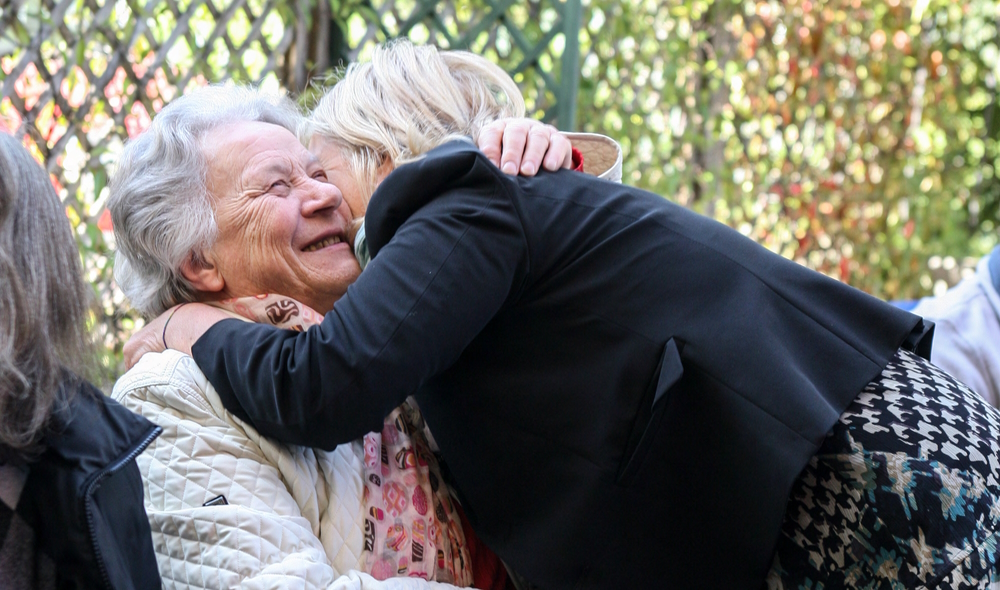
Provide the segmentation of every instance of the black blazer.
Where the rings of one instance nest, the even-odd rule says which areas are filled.
[[[365,224],[373,261],[319,326],[300,334],[238,321],[221,321],[196,343],[193,355],[231,411],[254,424],[263,434],[296,444],[329,448],[380,428],[383,415],[414,393],[453,476],[465,509],[478,533],[513,568],[542,588],[678,587],[758,588],[769,566],[790,486],[840,414],[904,342],[920,342],[921,319],[774,254],[731,229],[652,194],[566,170],[517,179],[503,175],[470,144],[455,141],[391,173],[372,197]]]

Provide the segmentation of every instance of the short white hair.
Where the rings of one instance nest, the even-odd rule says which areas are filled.
[[[464,51],[440,51],[432,46],[417,46],[404,39],[375,47],[370,62],[350,64],[340,79],[320,100],[307,120],[306,134],[319,137],[339,147],[349,164],[367,202],[376,187],[379,169],[386,161],[394,168],[413,159],[450,140],[460,136],[476,139],[484,126],[499,119],[524,116],[525,104],[519,89],[507,73],[483,57]]]
[[[208,154],[203,152],[203,141],[207,134],[223,125],[242,122],[263,122],[282,126],[296,135],[302,120],[296,108],[287,98],[244,86],[215,85],[199,89],[173,101],[155,116],[148,130],[126,144],[110,184],[108,207],[111,212],[117,248],[114,272],[116,281],[135,309],[147,317],[154,316],[179,303],[194,300],[194,290],[180,272],[182,263],[190,256],[196,256],[214,244],[218,231],[206,183]]]

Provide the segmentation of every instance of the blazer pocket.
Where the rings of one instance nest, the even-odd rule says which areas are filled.
[[[626,486],[630,485],[648,453],[657,432],[665,408],[668,404],[668,394],[683,375],[683,367],[676,340],[671,338],[665,345],[652,397],[651,407],[647,409],[640,409],[636,417],[636,423],[633,427],[633,432],[637,432],[642,427],[642,434],[627,460],[623,461],[616,480],[619,485]],[[645,425],[639,423],[645,419]]]

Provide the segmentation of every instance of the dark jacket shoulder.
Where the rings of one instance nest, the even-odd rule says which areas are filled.
[[[29,468],[29,474],[16,510],[35,530],[39,550],[48,554],[58,564],[59,587],[82,588],[159,588],[160,584],[149,524],[144,510],[142,481],[134,459],[161,433],[160,427],[111,400],[87,382],[68,378],[63,387],[75,389],[68,408],[55,414],[43,442],[46,450]]]
[[[485,156],[471,142],[455,140],[433,149],[419,159],[401,166],[388,175],[373,194],[366,212],[365,222],[369,251],[372,258],[390,240],[402,224],[418,210],[452,187],[480,185],[495,175],[502,179],[502,175]]]

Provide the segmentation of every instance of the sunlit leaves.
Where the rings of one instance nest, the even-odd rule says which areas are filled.
[[[927,266],[930,255],[977,256],[994,244],[999,192],[993,171],[1000,155],[987,127],[1000,131],[1000,111],[995,116],[996,82],[1000,74],[996,2],[980,0],[958,3],[945,0],[627,1],[590,0],[582,75],[593,83],[581,85],[580,118],[588,129],[621,138],[627,149],[625,179],[716,217],[782,254],[886,298],[912,297],[929,291],[941,276],[958,277],[957,271]],[[655,38],[651,54],[636,50]]]

